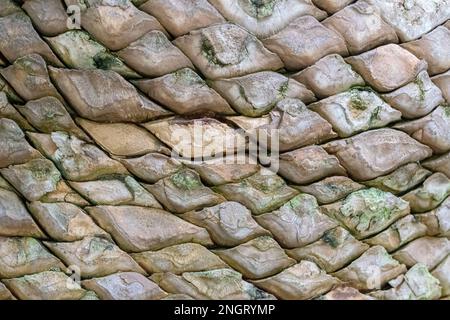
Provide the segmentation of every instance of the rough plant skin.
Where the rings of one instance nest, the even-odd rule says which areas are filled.
[[[450,0],[0,0],[0,300],[274,300],[450,300]],[[79,7],[81,18],[79,22],[65,8]]]

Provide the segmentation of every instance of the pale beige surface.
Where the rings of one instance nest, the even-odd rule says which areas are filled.
[[[450,74],[450,0],[251,0],[94,0],[87,7],[77,0],[1,0],[0,5],[0,299],[79,299],[133,300],[182,299],[321,299],[325,300],[416,299],[448,299],[450,294]],[[280,162],[241,154],[258,137],[276,138],[263,143]],[[69,29],[66,8],[71,5],[80,5],[82,29]],[[72,272],[82,280],[74,283]]]

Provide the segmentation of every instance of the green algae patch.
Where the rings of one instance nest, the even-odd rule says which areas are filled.
[[[170,177],[171,180],[174,185],[178,188],[184,190],[191,190],[196,189],[202,186],[202,184],[198,176],[198,175],[191,171],[187,170],[183,170],[176,173]]]
[[[360,95],[358,90],[351,90],[350,93],[350,102],[349,104],[350,108],[363,111],[367,109],[368,108],[368,104]]]
[[[402,282],[393,288],[385,290],[376,291],[370,294],[379,300],[435,300],[441,298],[442,290],[439,280],[437,279],[430,273],[425,265],[421,263],[418,263],[411,267],[404,276]]]
[[[308,194],[299,194],[293,198],[287,203],[294,211],[300,209],[304,212],[312,212],[313,210],[317,210],[319,206],[315,197]]]
[[[411,268],[405,275],[405,280],[408,284],[408,286],[414,294],[415,299],[422,300],[430,300],[435,299],[441,295],[441,291],[440,284],[439,280],[432,276],[425,265],[421,263],[418,263]]]
[[[127,66],[115,55],[102,45],[94,40],[88,33],[78,30],[71,30],[54,37],[46,38],[52,48],[63,62],[69,67],[79,69],[93,69],[112,70],[128,78],[138,78],[141,76]]]
[[[36,180],[41,181],[49,180],[55,184],[61,179],[61,175],[57,169],[55,168],[51,162],[38,161],[30,161],[28,164],[28,168],[31,172],[32,175]]]
[[[218,66],[223,67],[226,65],[220,61],[216,55],[214,48],[209,40],[205,38],[203,38],[201,42],[201,51],[205,58],[211,63]]]
[[[275,175],[269,174],[267,175],[255,175],[248,178],[247,181],[251,186],[252,187],[256,189],[265,193],[270,193],[275,192],[279,189],[286,185],[285,181]]]
[[[426,92],[425,92],[423,80],[419,77],[417,77],[414,82],[417,86],[419,90],[419,100],[424,103],[425,99]]]
[[[118,67],[120,64],[118,60],[118,59],[107,53],[99,53],[93,57],[93,61],[94,61],[96,67],[100,69],[107,70],[111,69],[114,67]]]
[[[301,195],[297,196],[290,200],[287,204],[294,210],[301,205],[302,201]]]
[[[278,176],[271,173],[266,174],[258,173],[239,182],[222,185],[213,187],[214,190],[223,195],[229,201],[235,201],[241,203],[251,210],[254,215],[258,215],[272,211],[277,209],[298,194],[298,191],[288,186],[285,181]]]
[[[326,231],[321,239],[326,243],[332,247],[334,248],[338,248],[341,243],[342,243],[336,232],[340,232],[339,231],[336,227],[335,229],[333,229]]]
[[[216,269],[216,270],[196,272],[189,272],[183,273],[182,278],[192,285],[203,295],[212,299],[229,299],[239,297],[242,299],[249,299],[253,300],[258,299],[266,299],[271,297],[271,296],[250,283],[243,280],[241,274],[233,270],[227,269]]]
[[[337,204],[332,206],[330,213],[337,219],[347,226],[357,238],[360,239],[373,235],[383,230],[396,220],[410,213],[409,203],[397,197],[390,193],[374,188],[370,188],[357,191],[351,194],[344,200]]]
[[[282,99],[283,99],[287,97],[287,93],[289,89],[289,80],[285,82],[279,87],[278,91],[279,95]]]
[[[206,86],[206,82],[197,74],[192,70],[189,68],[185,68],[174,72],[173,74],[175,78],[176,82],[178,82],[184,85],[192,86],[197,84]]]
[[[444,114],[446,117],[450,117],[450,104],[444,104],[446,105],[442,105],[443,111],[444,109]]]
[[[367,186],[377,188],[383,191],[390,192],[394,194],[399,194],[407,191],[418,185],[424,181],[432,173],[428,170],[422,168],[420,164],[416,163],[410,163],[406,165],[399,168],[393,172],[385,176],[382,176],[375,179],[363,182]]]
[[[107,240],[101,239],[102,238],[97,238],[93,237],[89,243],[88,253],[92,253],[97,254],[101,254],[106,251],[109,251],[114,250],[114,245]]]
[[[241,5],[246,12],[251,16],[255,18],[260,19],[266,18],[272,15],[274,11],[275,5],[276,5],[278,1],[276,0],[241,0]]]
[[[274,248],[274,241],[272,237],[268,236],[263,236],[259,237],[252,242],[255,248],[262,252],[264,252]]]
[[[33,238],[25,238],[21,239],[19,238],[15,238],[21,248],[21,249],[18,255],[18,260],[20,261],[23,257],[25,263],[29,263],[40,258],[44,258],[40,256],[48,256],[52,257],[48,252],[43,249],[43,248],[37,240]]]

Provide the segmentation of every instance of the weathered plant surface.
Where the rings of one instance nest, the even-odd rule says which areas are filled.
[[[298,299],[341,300],[415,300],[450,299],[450,0],[0,0],[0,300],[28,299],[127,300],[241,299],[246,300]]]

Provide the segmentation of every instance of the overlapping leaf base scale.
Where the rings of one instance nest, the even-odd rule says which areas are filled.
[[[450,299],[450,0],[58,0],[0,0],[0,300],[21,299],[252,299],[321,299],[325,300],[420,299]],[[250,142],[264,135],[276,139],[265,144],[281,161],[274,167],[262,158],[249,157]]]

